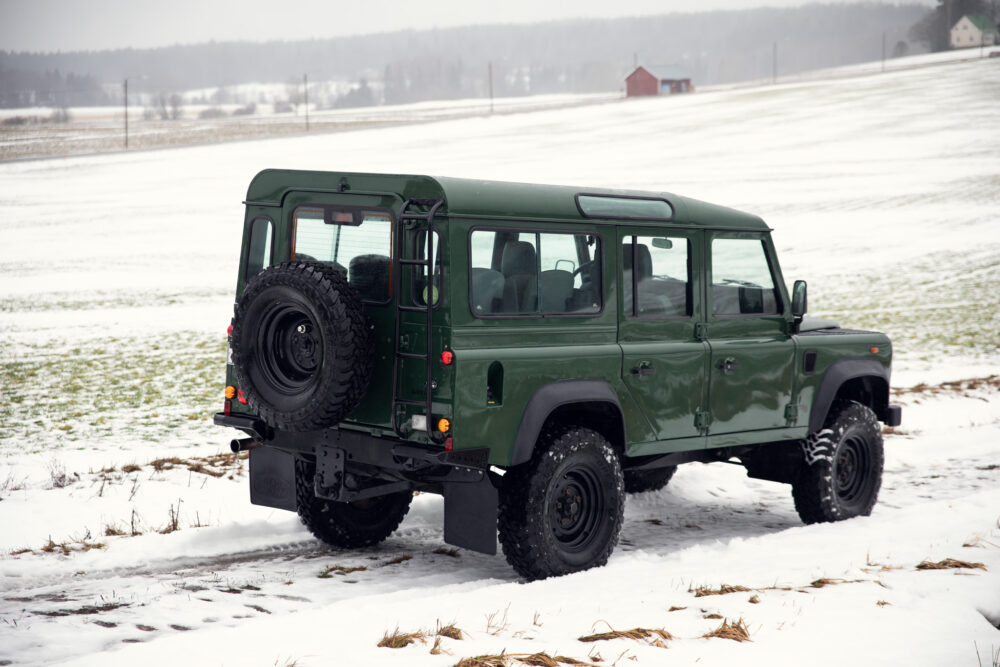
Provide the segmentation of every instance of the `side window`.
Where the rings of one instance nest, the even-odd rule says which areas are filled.
[[[435,231],[431,252],[434,265],[434,284],[428,290],[428,267],[419,265],[411,267],[412,300],[416,304],[422,306],[427,304],[429,297],[432,305],[437,305],[440,299],[440,292],[443,278],[441,252],[441,241],[439,233]],[[414,235],[415,246],[412,251],[412,258],[420,260],[426,259],[427,250],[427,230],[421,230]]]
[[[684,238],[661,236],[633,236],[623,239],[622,252],[622,265],[623,304],[627,316],[646,318],[686,317],[692,314],[690,241]]]
[[[744,315],[777,315],[780,309],[779,297],[762,241],[758,239],[737,239],[717,238],[712,241],[712,302],[713,314],[721,316]]]
[[[385,303],[390,296],[391,217],[383,213],[322,207],[301,207],[294,211],[294,235],[293,257],[301,260],[321,262],[332,265],[343,273],[364,301]]]
[[[598,313],[602,306],[600,264],[600,240],[595,234],[550,233],[492,230],[474,230],[470,237],[470,305],[475,315],[565,315]]]
[[[272,221],[265,217],[254,218],[251,224],[246,274],[246,279],[248,280],[270,266],[273,229]]]

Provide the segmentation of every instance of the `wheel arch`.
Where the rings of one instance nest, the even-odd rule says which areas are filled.
[[[591,428],[603,435],[620,455],[624,452],[626,440],[623,412],[616,391],[606,382],[595,380],[563,380],[546,384],[536,390],[526,407],[516,435],[511,461],[512,466],[527,462],[531,458],[537,441],[544,427],[554,421],[570,423]]]
[[[809,432],[813,433],[821,429],[827,418],[830,408],[836,400],[853,400],[872,409],[881,421],[885,421],[889,404],[889,370],[878,361],[873,359],[844,359],[833,363],[826,371],[816,392],[809,420]]]

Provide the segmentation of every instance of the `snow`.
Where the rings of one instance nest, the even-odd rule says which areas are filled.
[[[995,664],[1000,644],[1000,382],[944,383],[999,374],[1000,176],[1000,63],[994,59],[947,63],[931,61],[881,74],[860,70],[816,80],[387,128],[158,151],[0,164],[0,549],[0,660],[15,664],[452,665],[464,657],[493,653],[545,653],[619,664],[869,664],[890,665]],[[885,330],[894,340],[896,400],[904,405],[903,425],[886,436],[885,482],[873,516],[830,525],[801,525],[786,486],[747,478],[742,468],[722,464],[682,466],[666,490],[628,497],[621,543],[605,568],[525,585],[500,557],[444,549],[441,498],[420,494],[398,532],[379,547],[338,552],[321,547],[290,513],[249,505],[245,461],[220,459],[232,434],[211,426],[208,416],[221,404],[223,333],[229,321],[245,189],[254,174],[264,167],[401,172],[673,191],[758,213],[774,228],[785,278],[809,280],[811,314]],[[433,638],[397,650],[375,646],[385,631],[433,631],[454,621],[466,638],[441,640],[449,654],[430,654]],[[611,628],[664,628],[674,635],[666,649],[625,638],[586,644],[577,638]],[[702,638],[723,620],[745,620],[751,642]],[[950,558],[985,567],[919,571],[917,563]],[[749,590],[695,598],[695,589],[725,584]],[[174,515],[179,529],[162,535]]]

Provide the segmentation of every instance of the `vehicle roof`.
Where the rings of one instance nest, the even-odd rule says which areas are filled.
[[[768,230],[767,226],[760,217],[724,207],[666,192],[519,183],[417,175],[332,172],[269,169],[256,174],[248,189],[246,204],[278,207],[289,192],[391,194],[403,200],[409,198],[440,198],[445,200],[445,215],[456,217],[573,221],[594,221],[603,219],[585,217],[577,207],[576,196],[582,194],[665,199],[672,205],[674,212],[672,223],[677,224],[757,230]],[[647,222],[664,223],[656,220],[635,220],[636,224]]]

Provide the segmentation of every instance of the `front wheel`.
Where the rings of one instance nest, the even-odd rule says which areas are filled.
[[[355,548],[377,544],[385,540],[394,532],[408,512],[413,495],[410,490],[347,503],[339,502],[316,497],[314,493],[313,482],[315,467],[311,462],[296,461],[296,501],[298,514],[302,522],[315,537],[332,546],[344,548]]]
[[[839,401],[832,406],[823,428],[802,443],[803,457],[802,467],[793,483],[792,492],[797,512],[805,524],[838,521],[858,516],[870,515],[880,490],[884,458],[881,430],[875,414],[870,408],[853,401]]]
[[[530,580],[562,575],[604,565],[617,543],[623,519],[624,493],[622,473],[617,456],[606,439],[594,430],[577,427],[563,427],[546,431],[539,440],[537,452],[531,461],[508,471],[504,476],[501,488],[498,525],[500,542],[507,560],[518,573]]]

